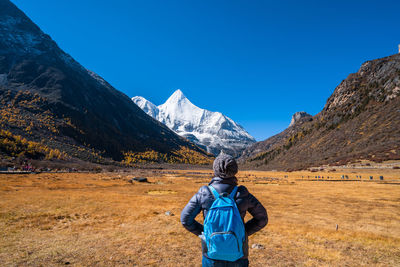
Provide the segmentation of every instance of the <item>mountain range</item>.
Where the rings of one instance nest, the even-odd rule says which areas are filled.
[[[295,113],[288,128],[282,132],[258,143],[238,124],[223,114],[202,109],[192,104],[179,89],[163,104],[158,106],[141,97],[130,98],[116,89],[100,76],[84,67],[66,53],[46,34],[9,0],[0,0],[0,161],[16,159],[78,159],[86,161],[112,164],[122,161],[126,163],[146,162],[199,163],[209,164],[212,160],[210,153],[216,155],[222,151],[237,156],[244,167],[271,170],[296,170],[325,165],[340,165],[363,160],[371,160],[377,162],[400,159],[400,54],[390,56],[365,62],[356,73],[351,74],[338,85],[320,112],[313,116],[303,112]]]
[[[208,152],[217,155],[221,152],[235,156],[239,156],[245,148],[257,142],[243,127],[228,117],[219,112],[214,112],[197,107],[186,97],[179,88],[172,94],[164,104],[157,106],[140,96],[133,97],[131,100],[149,115],[161,122],[180,135],[191,141],[197,145],[203,148]]]
[[[321,112],[313,116],[303,113],[295,114],[289,127],[282,132],[264,141],[256,143],[246,149],[242,154],[241,161],[244,165],[250,168],[258,168],[270,170],[295,170],[324,165],[340,165],[362,160],[371,160],[377,162],[385,160],[400,159],[400,53],[390,56],[365,62],[356,73],[351,74],[337,86],[333,93],[329,98]]]
[[[207,153],[192,143],[176,134],[166,126],[146,114],[132,102],[128,96],[117,90],[98,75],[82,66],[69,55],[59,48],[57,44],[12,3],[8,0],[0,0],[0,123],[2,132],[0,134],[0,156],[5,157],[20,157],[34,154],[39,158],[49,155],[49,151],[55,151],[71,158],[100,162],[107,158],[118,161],[124,160],[127,153],[143,153],[152,152],[160,158],[168,159],[172,155],[175,162],[184,157],[176,151],[185,151],[185,155],[192,154],[199,158],[208,158]],[[28,148],[39,150],[28,152]]]

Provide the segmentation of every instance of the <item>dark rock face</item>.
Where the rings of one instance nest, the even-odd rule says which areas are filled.
[[[301,122],[310,121],[312,120],[312,115],[309,114],[303,111],[299,112],[295,112],[297,113],[293,114],[290,125],[288,126],[290,127],[297,123]]]
[[[299,115],[294,118],[295,123],[284,131],[266,140],[255,144],[244,151],[240,161],[246,166],[267,169],[300,169],[327,164],[344,164],[355,160],[364,159],[379,161],[400,158],[400,53],[391,56],[367,62],[363,64],[358,72],[349,75],[335,90],[320,113],[312,117]]]
[[[180,137],[163,125],[146,114],[131,101],[129,97],[115,89],[98,75],[86,69],[58,47],[56,43],[37,26],[21,11],[8,0],[0,0],[0,98],[2,117],[0,123],[2,129],[7,129],[33,140],[44,142],[51,147],[55,146],[62,150],[73,150],[78,146],[83,146],[104,156],[118,160],[122,159],[124,151],[143,151],[149,149],[164,153],[185,146],[197,151],[202,150]],[[28,126],[30,131],[25,131]]]

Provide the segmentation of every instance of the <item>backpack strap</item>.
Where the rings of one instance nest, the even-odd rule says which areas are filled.
[[[219,198],[219,193],[215,190],[217,189],[214,189],[210,184],[208,187],[212,193],[214,195],[215,199]]]
[[[220,195],[216,190],[215,188],[210,185],[208,187],[214,196],[215,198],[216,199],[220,197]],[[239,187],[235,186],[229,196],[231,197],[229,198],[235,199],[235,198],[238,188]]]
[[[235,198],[238,188],[239,187],[235,186],[232,191],[230,195],[231,198],[234,199],[235,199]]]

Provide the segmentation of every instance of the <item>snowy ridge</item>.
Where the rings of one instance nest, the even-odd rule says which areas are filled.
[[[191,103],[184,95],[179,89],[172,94],[164,104],[157,106],[140,96],[132,97],[133,102],[149,115],[163,123],[178,134],[188,139],[209,152],[217,156],[221,151],[238,157],[244,149],[256,141],[244,128],[226,116],[219,112],[213,112],[198,107]]]
[[[131,99],[135,102],[136,106],[137,105],[146,113],[152,117],[157,119],[158,117],[159,111],[158,107],[149,101],[144,98],[140,96],[138,96]]]

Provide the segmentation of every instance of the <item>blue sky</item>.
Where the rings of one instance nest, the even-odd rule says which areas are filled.
[[[365,61],[397,53],[397,46],[400,42],[400,1],[350,1],[292,1],[180,0],[141,0],[84,0],[11,0],[20,8],[67,52],[83,65],[99,74],[119,90],[131,97],[141,95],[156,104],[162,104],[178,87],[197,106],[214,111],[220,111],[239,123],[258,140],[263,140],[285,129],[290,122],[291,115],[297,111],[305,111],[313,115],[319,112],[337,85]]]

